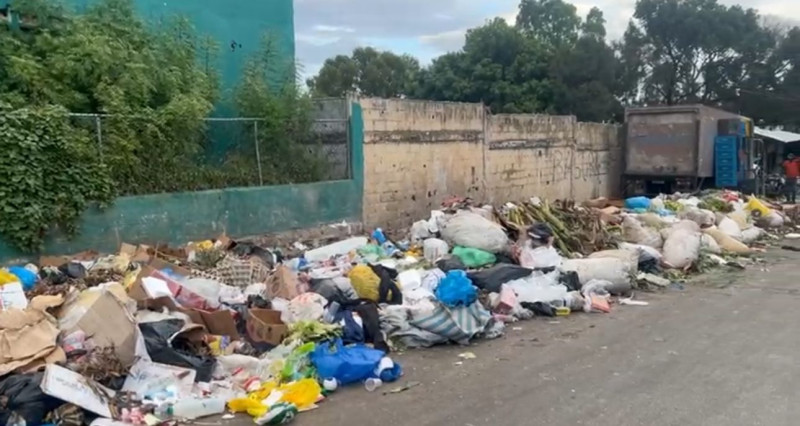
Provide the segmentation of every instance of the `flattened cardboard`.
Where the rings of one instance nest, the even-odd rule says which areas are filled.
[[[248,336],[253,342],[260,343],[267,343],[278,346],[289,333],[289,327],[281,321],[281,312],[276,310],[264,309],[254,309],[249,309],[246,325]]]
[[[90,379],[68,369],[52,364],[47,366],[40,385],[43,392],[48,395],[73,404],[104,417],[112,417],[111,411],[109,407],[109,399],[115,397],[115,392],[95,382],[89,385]],[[99,390],[105,395],[98,395],[95,389]]]

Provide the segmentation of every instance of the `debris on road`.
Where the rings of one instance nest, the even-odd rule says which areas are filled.
[[[297,242],[287,249],[304,254],[287,260],[279,249],[221,236],[213,241],[192,242],[181,248],[122,245],[118,254],[81,253],[73,256],[43,256],[36,265],[17,265],[0,271],[0,401],[7,401],[0,413],[0,425],[36,424],[68,414],[138,425],[150,425],[220,414],[243,413],[259,424],[285,424],[304,411],[314,409],[340,387],[362,382],[369,392],[402,378],[404,368],[390,356],[405,349],[497,338],[504,334],[506,325],[538,316],[553,319],[581,312],[609,313],[618,305],[648,306],[648,301],[632,299],[634,288],[682,289],[685,276],[722,265],[741,268],[770,235],[756,224],[781,226],[787,240],[797,239],[791,215],[783,215],[781,206],[729,191],[690,195],[685,194],[621,200],[596,199],[582,203],[533,199],[520,203],[478,207],[469,199],[454,198],[404,232],[374,232],[315,248]],[[384,395],[403,392],[421,384],[413,382],[384,391]],[[478,357],[472,352],[462,352],[455,366]]]

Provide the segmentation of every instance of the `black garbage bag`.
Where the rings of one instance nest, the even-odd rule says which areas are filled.
[[[478,271],[468,273],[467,275],[474,285],[480,289],[491,292],[499,292],[502,285],[510,281],[526,277],[532,274],[533,270],[516,265],[510,264],[498,264],[490,268]]]
[[[177,335],[172,340],[172,345],[169,344],[169,339],[181,330],[184,325],[184,321],[177,319],[170,319],[147,323],[140,323],[139,327],[144,339],[147,351],[151,358],[155,362],[193,369],[196,371],[196,382],[210,382],[216,359],[210,355],[200,355],[193,349],[194,343],[190,342],[185,336]]]
[[[575,271],[562,271],[559,276],[558,280],[560,284],[562,284],[567,287],[568,291],[580,291],[582,287],[579,277],[578,273]]]
[[[466,270],[468,269],[464,263],[457,257],[454,256],[441,259],[436,262],[436,266],[445,273],[449,272],[451,270]]]
[[[65,274],[70,278],[75,279],[79,279],[83,278],[87,275],[87,271],[83,264],[79,262],[70,262],[63,265],[59,266],[58,270]]]
[[[271,269],[275,267],[275,265],[283,260],[280,252],[273,252],[262,247],[258,246],[251,242],[233,242],[230,250],[236,255],[242,257],[249,256],[253,256],[258,258]]]
[[[0,425],[6,425],[15,413],[29,425],[36,425],[43,424],[46,415],[64,403],[60,400],[43,393],[40,387],[44,372],[10,375],[0,379]]]

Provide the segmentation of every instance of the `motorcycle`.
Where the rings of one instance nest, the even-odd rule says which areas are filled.
[[[770,174],[766,176],[765,185],[765,189],[766,195],[771,196],[780,196],[784,195],[785,187],[786,182],[785,177],[779,174]]]

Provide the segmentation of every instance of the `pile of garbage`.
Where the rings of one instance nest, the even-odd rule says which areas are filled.
[[[608,313],[615,304],[647,304],[630,298],[634,287],[642,280],[659,287],[670,283],[663,272],[670,269],[689,270],[709,253],[719,257],[751,253],[751,245],[766,235],[765,228],[782,227],[788,220],[779,210],[753,198],[727,192],[698,197],[680,195],[627,199],[618,206],[602,198],[582,205],[533,199],[523,203],[476,207],[471,199],[455,199],[392,239],[381,230],[305,251],[298,257],[284,258],[279,250],[222,237],[177,248],[123,245],[117,254],[82,253],[71,256],[44,256],[37,263],[0,269],[0,424],[158,424],[234,412],[251,416],[256,424],[286,424],[303,411],[314,409],[339,387],[362,382],[369,392],[400,378],[404,369],[390,356],[394,351],[450,343],[461,344],[503,336],[506,324],[539,316],[554,317],[580,312]]]

